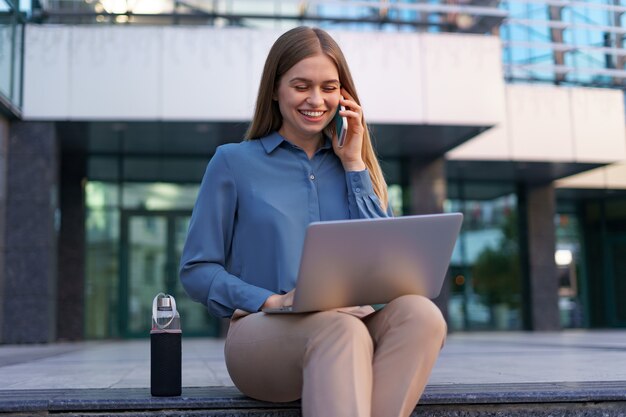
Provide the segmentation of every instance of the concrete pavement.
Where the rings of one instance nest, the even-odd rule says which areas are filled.
[[[458,333],[450,335],[429,381],[430,385],[469,384],[489,384],[571,382],[597,382],[626,381],[626,331],[568,331],[549,333],[514,332],[510,333]],[[58,343],[46,345],[4,345],[0,347],[0,390],[18,390],[110,388],[148,388],[150,379],[149,340],[126,340],[122,341],[95,341],[75,343]],[[232,385],[224,364],[222,339],[205,339],[183,338],[183,387],[227,387]]]

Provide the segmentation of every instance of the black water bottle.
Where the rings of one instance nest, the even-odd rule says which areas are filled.
[[[153,300],[152,327],[150,332],[151,342],[151,395],[156,396],[180,396],[182,385],[181,364],[182,360],[181,349],[181,340],[182,334],[179,315],[174,297],[160,292]]]

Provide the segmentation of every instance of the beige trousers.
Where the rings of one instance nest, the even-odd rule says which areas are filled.
[[[441,312],[429,299],[420,296],[410,295],[397,298],[376,313],[368,306],[355,311],[330,311],[306,314],[285,315],[256,313],[241,317],[233,316],[225,345],[225,359],[230,376],[237,387],[248,396],[265,401],[282,402],[302,399],[302,413],[304,417],[357,417],[409,416],[420,398],[443,343],[447,328]]]

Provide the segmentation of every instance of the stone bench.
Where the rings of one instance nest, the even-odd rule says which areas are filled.
[[[300,417],[300,402],[284,403],[270,403],[253,400],[243,395],[234,387],[208,387],[204,388],[183,388],[183,395],[179,397],[151,397],[148,388],[112,389],[37,390],[0,390],[0,416],[52,415],[61,416],[114,416],[135,417],[152,415],[167,416],[197,416]],[[412,416],[447,417],[509,416],[516,417],[529,416],[546,417],[551,416],[626,417],[626,381],[610,381],[606,382],[500,384],[456,384],[428,386]]]

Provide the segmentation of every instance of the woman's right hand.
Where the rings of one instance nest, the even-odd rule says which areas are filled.
[[[265,302],[260,309],[269,308],[278,308],[291,306],[293,303],[293,299],[295,292],[295,288],[287,293],[283,294],[274,294],[267,298]]]

